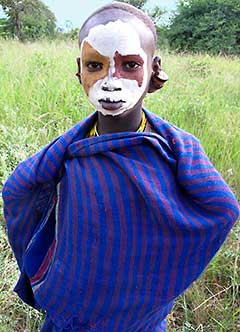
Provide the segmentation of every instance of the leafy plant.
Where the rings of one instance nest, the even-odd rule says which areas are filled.
[[[216,54],[240,54],[240,22],[239,18],[240,14],[240,2],[237,0],[190,0],[188,1],[180,1],[178,4],[177,10],[170,23],[168,36],[170,44],[172,48],[182,51],[205,52]]]
[[[38,39],[44,36],[53,36],[55,31],[56,25],[56,19],[54,15],[46,5],[40,0],[0,0],[0,4],[8,18],[8,24],[13,27],[12,31],[17,37],[20,41],[29,40],[33,40]]]

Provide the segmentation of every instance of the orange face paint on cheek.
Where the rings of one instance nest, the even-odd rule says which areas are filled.
[[[82,64],[81,79],[83,87],[87,94],[88,96],[90,88],[99,80],[102,79],[108,75],[110,66],[110,62],[109,58],[102,55],[95,49],[86,41],[85,40],[82,48],[82,52],[81,56],[82,60]],[[101,70],[93,71],[92,72],[88,70],[87,63],[89,63],[90,62],[95,62],[100,63],[102,64],[102,68]]]

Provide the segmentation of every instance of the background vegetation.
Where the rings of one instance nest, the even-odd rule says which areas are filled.
[[[214,54],[240,54],[240,4],[239,0],[191,0],[189,1],[180,1],[177,8],[177,12],[173,17],[167,31],[167,36],[171,48],[182,51],[202,52],[206,52]]]
[[[56,37],[56,19],[54,15],[46,5],[40,0],[0,0],[0,4],[8,18],[0,19],[0,35],[6,38],[12,37],[16,36],[20,41],[33,40],[44,38],[52,38]]]
[[[22,43],[15,41],[2,41],[0,48],[0,188],[17,163],[38,150],[90,113],[92,109],[79,85],[75,76],[76,68],[75,59],[78,55],[77,43],[61,42]],[[167,120],[199,137],[204,148],[214,164],[240,199],[240,170],[239,165],[240,149],[240,63],[238,58],[226,58],[218,56],[198,55],[175,55],[167,52],[163,55],[164,69],[171,79],[160,92],[147,96],[144,106]],[[239,225],[234,228],[226,243],[211,263],[200,279],[177,301],[173,312],[169,317],[169,332],[189,332],[193,331],[210,332],[236,332],[240,330],[239,313],[239,241],[240,229]],[[8,244],[3,218],[2,203],[0,203],[0,276],[0,332],[38,332],[42,319],[42,314],[30,309],[21,302],[12,291],[18,276],[18,270],[11,250]]]

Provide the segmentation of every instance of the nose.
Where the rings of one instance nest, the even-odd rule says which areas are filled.
[[[102,84],[101,89],[104,91],[120,91],[122,90],[121,83],[118,79],[113,78],[109,76],[105,78]]]

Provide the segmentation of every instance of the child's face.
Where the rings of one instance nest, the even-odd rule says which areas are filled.
[[[132,24],[119,19],[105,24],[94,25],[89,31],[87,37],[82,41],[81,48],[81,81],[84,89],[90,101],[96,109],[106,115],[116,116],[134,108],[137,103],[142,100],[146,93],[151,73],[151,69],[152,55],[147,46],[146,48],[140,34]],[[143,29],[147,30],[143,23]]]

